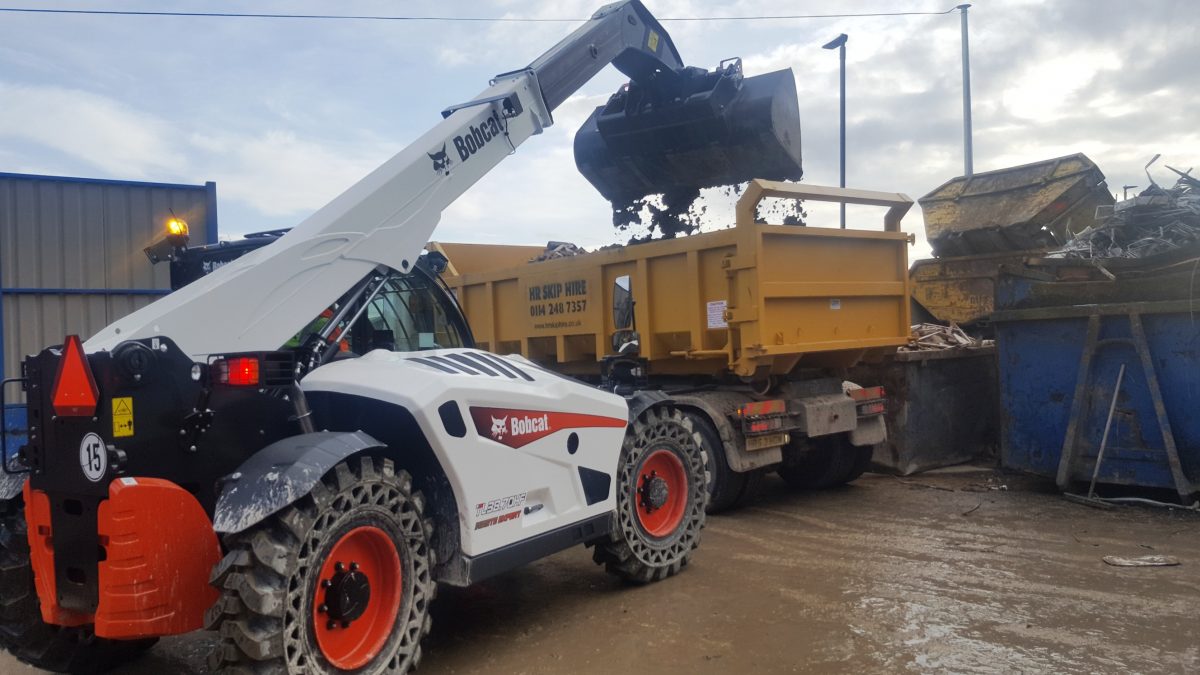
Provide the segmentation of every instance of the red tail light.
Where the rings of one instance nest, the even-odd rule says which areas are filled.
[[[252,357],[234,357],[216,362],[215,367],[218,382],[234,386],[257,386],[260,382],[260,374],[259,359]]]
[[[748,423],[746,431],[749,433],[764,433],[774,431],[782,428],[782,419],[778,417],[758,420]]]
[[[768,401],[752,402],[744,404],[738,408],[737,414],[742,417],[752,417],[786,413],[787,409],[786,401],[782,400],[766,400]]]
[[[882,414],[886,412],[886,405],[884,401],[877,401],[872,403],[860,404],[856,413],[860,416],[864,416]]]
[[[856,401],[865,401],[885,398],[886,394],[883,386],[875,386],[873,387],[865,387],[857,389],[852,389],[847,392],[850,397]]]
[[[52,403],[56,416],[94,416],[98,403],[98,389],[90,369],[78,335],[71,335],[66,337],[52,396]]]

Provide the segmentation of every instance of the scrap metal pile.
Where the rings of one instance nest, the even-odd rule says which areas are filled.
[[[1049,254],[1049,257],[1091,259],[1142,258],[1200,244],[1200,180],[1172,168],[1180,177],[1172,189],[1153,184],[1136,197],[1114,205],[1110,214],[1079,233],[1061,249]]]
[[[549,241],[544,252],[529,262],[538,262],[576,256],[587,253],[585,249],[571,242],[553,241]]]
[[[913,325],[908,344],[899,348],[900,352],[926,351],[978,347],[992,344],[992,340],[984,340],[971,337],[955,324],[946,325],[927,323]]]

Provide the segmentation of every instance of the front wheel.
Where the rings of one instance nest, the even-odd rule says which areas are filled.
[[[612,574],[637,583],[648,583],[676,574],[687,564],[700,539],[700,532],[704,525],[707,500],[706,458],[703,443],[691,420],[674,408],[662,407],[647,410],[634,421],[627,434],[618,466],[616,520],[613,533],[595,545],[594,560]]]
[[[423,499],[406,472],[397,472],[390,461],[361,457],[336,465],[305,498],[246,531],[227,538],[228,553],[213,573],[213,582],[223,595],[207,616],[209,628],[219,631],[222,640],[209,660],[211,668],[225,672],[326,674],[346,672],[404,674],[415,668],[421,657],[421,641],[430,629],[429,607],[437,588],[432,576],[431,522],[423,518]]]

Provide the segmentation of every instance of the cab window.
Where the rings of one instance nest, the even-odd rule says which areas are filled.
[[[364,325],[366,335],[355,335],[360,332],[357,324],[351,334],[355,342],[364,341],[372,348],[382,348],[397,351],[415,351],[463,346],[463,339],[457,328],[447,315],[436,289],[430,288],[430,281],[413,273],[405,276],[392,278],[367,307],[365,318],[369,326]]]

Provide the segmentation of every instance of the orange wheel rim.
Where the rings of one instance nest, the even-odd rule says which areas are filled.
[[[675,531],[683,521],[687,507],[688,484],[684,466],[677,454],[665,449],[658,449],[649,454],[638,469],[634,489],[635,510],[639,522],[644,530],[652,537],[665,537]]]
[[[316,588],[313,606],[313,619],[317,645],[330,664],[339,669],[352,670],[366,665],[381,652],[393,629],[400,608],[403,573],[397,548],[390,536],[378,527],[362,526],[349,531],[336,542],[322,566]]]

